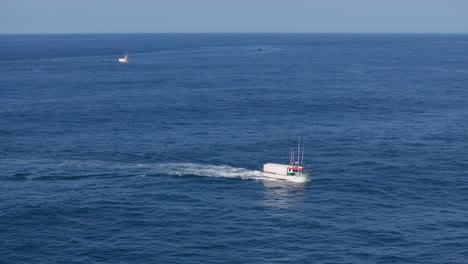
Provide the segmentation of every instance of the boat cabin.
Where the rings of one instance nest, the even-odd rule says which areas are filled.
[[[304,168],[300,166],[292,166],[287,168],[287,175],[289,176],[302,175],[304,172]]]

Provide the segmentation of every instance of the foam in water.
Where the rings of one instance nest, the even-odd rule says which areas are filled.
[[[237,178],[246,179],[265,180],[272,180],[276,181],[276,179],[269,179],[268,177],[264,177],[261,171],[254,170],[250,170],[243,168],[238,168],[225,165],[213,165],[193,163],[169,163],[160,165],[164,174],[181,176],[190,175],[210,177]]]

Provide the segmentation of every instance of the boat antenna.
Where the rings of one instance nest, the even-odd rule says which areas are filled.
[[[293,149],[293,161],[292,159],[293,163],[292,165],[294,165],[295,161],[295,152]]]
[[[291,146],[290,155],[290,164],[293,165],[293,158],[294,160],[293,155],[293,151]]]
[[[303,166],[304,162],[304,151],[305,147],[304,146],[305,144],[303,140],[302,145],[302,165],[300,166]]]
[[[299,136],[298,145],[298,155],[297,153],[298,157],[297,155],[298,160],[297,161],[299,166],[300,164],[300,138]]]

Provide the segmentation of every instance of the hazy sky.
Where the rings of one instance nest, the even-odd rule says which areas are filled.
[[[70,33],[165,32],[375,32],[468,33],[468,0],[228,0],[79,0],[0,0],[0,33]]]

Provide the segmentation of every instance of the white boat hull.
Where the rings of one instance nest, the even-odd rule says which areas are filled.
[[[290,175],[284,175],[267,172],[263,172],[263,176],[269,178],[288,181],[298,183],[304,183],[309,181],[309,178],[307,174],[298,175],[294,175],[288,176]]]
[[[272,178],[282,180],[300,183],[309,181],[308,174],[303,171],[303,167],[272,163],[267,163],[263,165],[263,173],[264,177]]]

